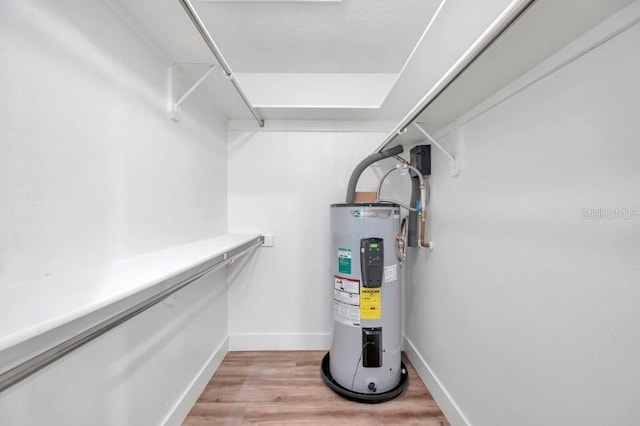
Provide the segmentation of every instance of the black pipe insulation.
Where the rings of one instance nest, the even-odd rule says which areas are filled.
[[[408,227],[408,231],[407,246],[412,247],[417,247],[419,244],[419,239],[418,212],[409,210]],[[410,203],[411,207],[416,207],[416,203],[420,198],[420,183],[418,175],[411,171],[410,172],[412,185],[411,188],[411,199]]]
[[[346,203],[353,203],[355,200],[356,186],[361,175],[367,167],[376,162],[399,154],[403,152],[402,144],[381,152],[372,154],[371,154],[359,163],[353,171],[349,180],[346,197]]]

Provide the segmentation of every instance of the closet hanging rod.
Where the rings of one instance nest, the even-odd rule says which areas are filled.
[[[233,262],[238,258],[264,244],[264,236],[260,235],[238,247],[229,250],[205,262],[190,275],[140,302],[67,339],[0,374],[0,393],[67,355],[75,350],[99,337],[166,299],[173,294],[187,286]]]
[[[440,94],[444,92],[455,79],[465,71],[469,65],[470,65],[536,0],[514,0],[465,52],[427,93],[402,120],[387,137],[383,143],[376,149],[376,153],[383,151],[397,136],[405,132],[408,127],[435,101]]]
[[[184,9],[198,31],[214,56],[216,60],[225,73],[244,102],[247,106],[258,123],[260,127],[264,127],[264,120],[248,99],[237,82],[233,73],[229,65],[206,28],[204,24],[189,0],[179,0]]]

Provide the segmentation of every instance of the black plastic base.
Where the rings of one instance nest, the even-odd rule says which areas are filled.
[[[399,396],[406,388],[408,384],[408,374],[405,365],[401,361],[401,377],[397,386],[390,390],[383,393],[363,393],[355,392],[344,387],[337,383],[333,378],[330,371],[330,355],[328,352],[323,358],[321,366],[321,370],[322,376],[326,384],[335,392],[346,399],[357,402],[364,403],[379,403],[391,400]]]

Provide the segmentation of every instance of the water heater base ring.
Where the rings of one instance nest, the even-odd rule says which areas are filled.
[[[363,403],[376,403],[385,402],[393,399],[403,393],[408,384],[408,372],[403,362],[401,362],[401,377],[397,386],[387,392],[381,393],[367,393],[369,394],[355,392],[343,387],[334,380],[330,372],[330,355],[328,352],[323,358],[321,366],[321,371],[324,382],[335,392],[346,399]]]

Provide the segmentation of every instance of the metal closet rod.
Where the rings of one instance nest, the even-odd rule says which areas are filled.
[[[376,153],[383,151],[397,136],[405,132],[406,130],[449,86],[459,76],[520,16],[535,0],[514,0],[489,27],[454,64],[403,119],[389,135],[383,143],[376,149]]]
[[[264,127],[264,120],[258,111],[253,106],[246,96],[237,82],[233,73],[229,65],[226,61],[220,50],[206,28],[203,22],[197,13],[189,0],[179,0],[184,9],[217,61],[252,114],[257,121],[260,127]]]
[[[157,304],[188,285],[216,271],[226,265],[232,263],[236,259],[263,244],[264,236],[260,236],[240,246],[218,256],[205,263],[197,272],[164,290],[113,316],[35,356],[0,374],[0,393],[23,380],[80,347],[102,335]]]

